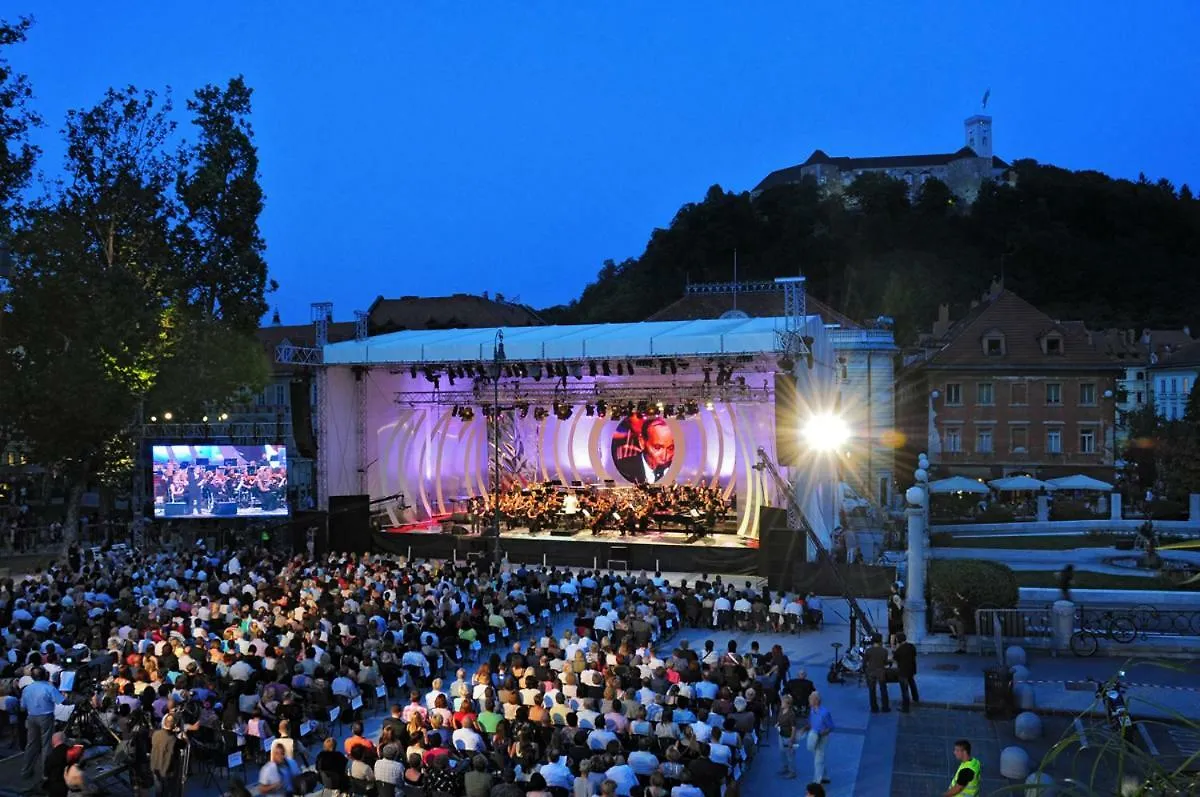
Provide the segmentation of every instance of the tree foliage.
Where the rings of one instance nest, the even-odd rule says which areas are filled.
[[[15,24],[0,20],[0,242],[4,241],[13,228],[13,217],[18,209],[22,191],[28,186],[39,151],[29,138],[31,130],[40,125],[40,119],[32,107],[33,91],[27,76],[16,71],[6,58],[6,51],[13,46],[24,42],[33,21],[28,18],[21,18]]]
[[[109,90],[96,106],[69,112],[62,133],[67,150],[60,179],[48,185],[42,198],[30,204],[13,233],[15,260],[0,329],[0,417],[12,419],[33,458],[66,476],[76,497],[88,481],[129,466],[140,407],[171,409],[180,419],[215,410],[241,389],[261,387],[268,368],[254,335],[270,288],[258,223],[264,200],[257,176],[257,156],[249,123],[250,90],[239,76],[223,87],[204,86],[188,104],[198,133],[191,147],[178,141],[171,98],[131,87]]]
[[[642,320],[680,296],[687,282],[731,280],[733,253],[737,249],[740,280],[759,280],[804,273],[810,292],[857,319],[885,313],[896,318],[901,341],[928,327],[942,302],[962,310],[995,278],[1056,318],[1081,319],[1095,326],[1178,325],[1197,322],[1195,303],[1190,299],[1200,288],[1200,205],[1186,186],[1176,191],[1169,182],[1116,180],[1096,172],[1073,172],[1025,160],[1014,163],[1012,184],[984,184],[975,203],[962,203],[938,180],[927,181],[911,199],[905,184],[877,174],[862,174],[840,194],[827,193],[812,180],[775,187],[755,196],[712,187],[701,202],[684,205],[667,228],[654,230],[642,255],[617,264],[609,261],[576,301],[544,312],[551,321]]]

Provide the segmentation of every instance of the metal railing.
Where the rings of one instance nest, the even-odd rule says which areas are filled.
[[[1002,659],[1006,640],[1050,639],[1052,635],[1052,619],[1050,607],[1044,608],[1009,608],[1005,609],[989,608],[977,609],[975,613],[975,625],[978,647],[982,655],[990,644]]]
[[[1161,609],[1147,604],[1126,608],[1096,608],[1082,607],[1077,612],[1077,624],[1079,628],[1102,633],[1111,628],[1117,629],[1117,633],[1128,635],[1131,629],[1141,639],[1157,636],[1200,637],[1200,610],[1175,610]]]

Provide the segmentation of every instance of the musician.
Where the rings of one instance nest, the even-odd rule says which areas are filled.
[[[637,446],[629,443],[619,447],[618,456],[615,460],[616,469],[624,479],[635,484],[655,484],[661,481],[673,462],[675,451],[675,443],[672,430],[666,420],[660,416],[642,420]],[[633,434],[632,424],[630,430],[630,438]]]

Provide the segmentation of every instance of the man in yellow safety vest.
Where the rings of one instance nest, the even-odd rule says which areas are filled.
[[[954,755],[959,764],[949,788],[945,793],[944,797],[954,797],[959,794],[968,797],[977,797],[981,791],[981,763],[971,755],[971,745],[969,741],[960,739],[954,743]]]

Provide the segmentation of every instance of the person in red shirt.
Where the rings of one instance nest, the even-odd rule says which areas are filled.
[[[355,747],[360,745],[366,747],[371,753],[375,753],[375,745],[371,740],[363,736],[364,727],[361,722],[357,722],[352,725],[352,735],[344,742],[344,749],[347,756],[350,755]]]

